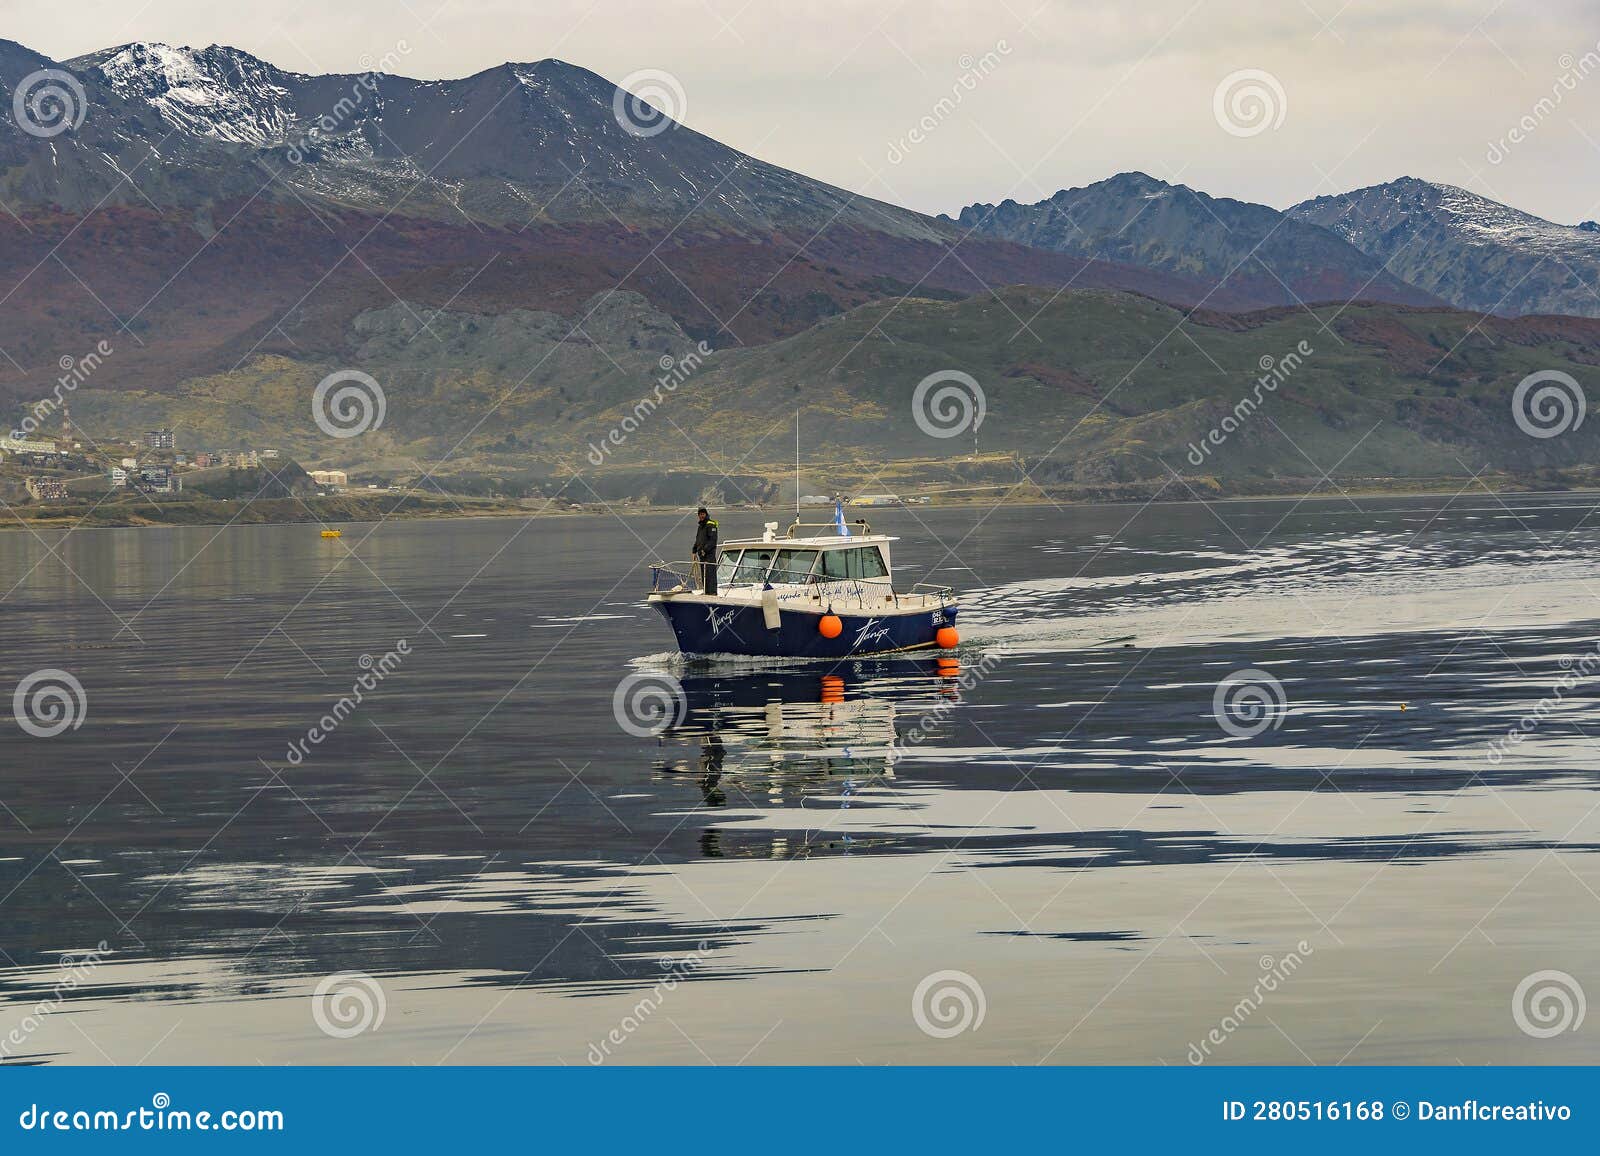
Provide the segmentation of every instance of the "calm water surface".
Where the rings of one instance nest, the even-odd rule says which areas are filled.
[[[1210,1063],[1592,1062],[1600,1058],[1594,1025],[1542,1037],[1513,1002],[1524,976],[1553,969],[1600,995],[1596,655],[1600,618],[1593,497],[1449,498],[890,512],[873,520],[896,535],[902,581],[946,581],[964,592],[959,671],[928,658],[792,667],[674,658],[666,626],[641,603],[651,559],[684,556],[694,527],[673,515],[412,523],[352,527],[332,543],[304,525],[0,534],[0,699],[42,669],[70,673],[86,704],[76,729],[34,738],[0,709],[0,1042],[13,1063],[1192,1062],[1202,1040]],[[631,675],[683,686],[683,717],[661,735],[632,735],[616,719],[615,691]],[[727,535],[759,532],[761,513],[723,514]],[[365,673],[361,703],[322,723]]]

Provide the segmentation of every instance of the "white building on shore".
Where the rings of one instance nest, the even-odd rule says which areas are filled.
[[[13,454],[29,453],[34,454],[65,455],[66,451],[59,448],[57,442],[14,438],[7,436],[0,436],[0,453]]]

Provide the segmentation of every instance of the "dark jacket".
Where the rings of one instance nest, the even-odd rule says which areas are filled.
[[[699,523],[693,547],[692,559],[699,561],[712,561],[716,559],[718,543],[718,523],[709,517],[704,522]]]

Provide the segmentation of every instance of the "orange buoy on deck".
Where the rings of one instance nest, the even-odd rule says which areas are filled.
[[[936,644],[942,649],[954,649],[959,643],[959,635],[954,627],[946,626],[938,630],[935,637]]]
[[[818,625],[819,633],[825,638],[831,639],[839,637],[843,630],[843,624],[839,617],[830,613],[821,617]]]

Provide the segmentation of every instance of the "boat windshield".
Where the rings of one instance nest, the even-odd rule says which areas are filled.
[[[733,575],[731,584],[750,584],[762,582],[777,552],[776,549],[747,549],[743,553]]]
[[[717,573],[719,586],[732,585],[742,551],[734,550],[723,552],[720,556]]]
[[[784,549],[779,552],[771,573],[770,581],[775,583],[802,584],[811,580],[810,576],[816,562],[818,550]]]

